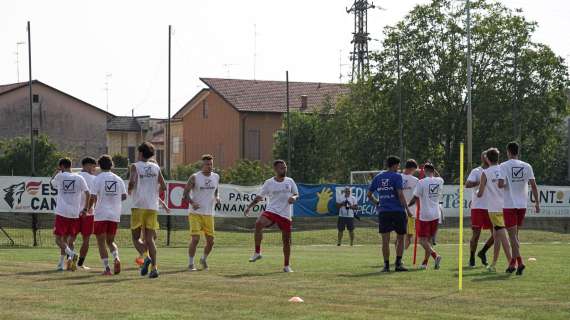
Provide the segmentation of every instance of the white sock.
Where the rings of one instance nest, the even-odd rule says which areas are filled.
[[[189,265],[193,265],[194,263],[194,257],[189,256]]]
[[[119,254],[118,249],[116,250],[111,252],[112,256],[113,256],[114,260],[118,260],[119,258]]]
[[[207,259],[208,255],[207,254],[203,254],[201,258],[201,259],[205,261]]]
[[[59,264],[59,265],[63,265],[66,255],[60,255]]]
[[[109,268],[109,263],[108,258],[103,258],[102,261],[105,269]]]
[[[72,250],[67,246],[66,245],[65,252],[69,257],[69,259],[72,259],[75,254],[76,253]]]

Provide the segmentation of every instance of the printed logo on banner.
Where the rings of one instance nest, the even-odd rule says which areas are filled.
[[[172,209],[188,209],[189,205],[186,200],[182,200],[183,196],[183,192],[185,187],[184,183],[169,182],[168,185],[168,197],[167,206]]]
[[[40,181],[34,182],[36,181],[31,181],[26,183],[26,192],[31,195],[35,195],[40,191],[40,187],[42,184],[42,182]]]
[[[325,214],[329,213],[329,209],[328,207],[329,203],[333,198],[333,193],[331,189],[327,187],[323,187],[320,192],[317,192],[317,197],[318,199],[316,205],[316,212],[319,214]]]
[[[25,182],[20,182],[22,183],[14,184],[2,190],[5,192],[4,199],[9,206],[9,207],[13,209],[15,204],[14,201],[18,200],[17,201],[17,205],[21,205],[22,194],[24,193],[25,189]]]
[[[112,193],[116,193],[117,187],[117,182],[115,181],[105,181],[105,192]]]

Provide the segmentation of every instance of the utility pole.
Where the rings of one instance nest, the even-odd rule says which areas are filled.
[[[467,21],[466,25],[467,29],[467,55],[466,59],[467,71],[467,132],[467,169],[471,170],[473,164],[472,159],[473,150],[472,127],[472,102],[471,98],[472,82],[471,54],[471,25],[470,4],[470,0],[466,0]]]
[[[289,85],[289,75],[287,70],[286,73],[286,101],[287,123],[287,164],[290,170],[292,168],[291,159],[291,137],[290,116],[290,106]]]
[[[106,110],[108,113],[109,109],[109,89],[110,91],[109,84],[109,79],[110,79],[112,75],[111,73],[107,73],[105,76],[105,86],[104,90],[106,91]]]
[[[17,75],[17,80],[18,84],[20,82],[19,71],[19,49],[20,45],[24,45],[26,43],[21,41],[16,43],[16,51],[15,53],[16,57]]]
[[[30,120],[29,118],[30,124],[30,133],[31,155],[31,176],[35,176],[35,147],[34,140],[33,117],[33,105],[32,82],[32,67],[31,44],[31,28],[30,21],[27,22],[28,48],[29,75],[29,104]]]
[[[402,97],[400,67],[400,41],[399,36],[396,44],[397,46],[397,83],[398,97],[399,119],[399,128],[400,158],[404,161],[404,152],[403,131],[403,127],[402,104]]]
[[[253,80],[256,80],[256,69],[257,51],[257,37],[256,24],[254,24],[254,42],[253,65]]]
[[[166,155],[166,171],[167,179],[171,178],[171,127],[171,45],[172,27],[170,24],[168,27],[168,114],[166,132],[166,143],[165,147]],[[170,244],[171,232],[171,216],[167,214],[167,246],[171,245]],[[170,197],[168,190],[164,193],[169,197]],[[168,204],[170,199],[165,199]]]

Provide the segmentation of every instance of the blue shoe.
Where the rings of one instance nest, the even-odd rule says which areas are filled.
[[[158,278],[159,274],[158,270],[156,269],[155,269],[151,271],[149,275],[149,278]]]
[[[141,265],[140,274],[141,276],[145,276],[148,274],[150,265],[151,265],[152,261],[149,257],[146,257],[142,266]]]

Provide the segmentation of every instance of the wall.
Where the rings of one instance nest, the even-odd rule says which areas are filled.
[[[247,134],[251,130],[259,130],[260,134],[260,159],[250,159],[253,160],[260,160],[264,163],[270,163],[273,159],[273,153],[274,135],[278,130],[282,128],[283,115],[279,113],[262,113],[251,112],[247,113],[244,113],[242,117],[245,118],[244,126],[245,138],[245,144],[244,149],[242,152],[243,158],[249,158],[252,145],[256,142],[249,139],[251,136]]]

